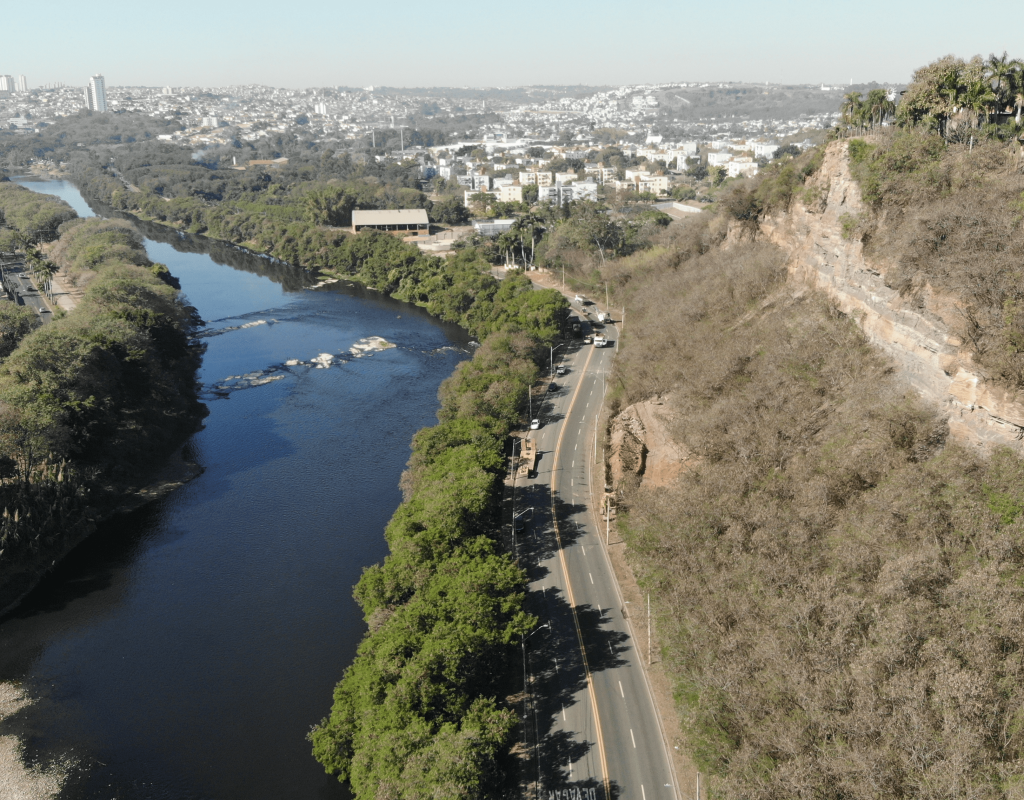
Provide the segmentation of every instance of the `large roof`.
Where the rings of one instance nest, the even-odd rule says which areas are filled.
[[[373,226],[382,225],[429,224],[427,213],[425,209],[401,209],[399,210],[353,210],[352,215],[352,222],[354,226],[366,225]]]

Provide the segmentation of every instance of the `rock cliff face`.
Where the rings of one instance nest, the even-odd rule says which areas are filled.
[[[932,402],[948,419],[952,439],[983,452],[1004,444],[1024,454],[1024,397],[988,382],[955,333],[958,321],[956,301],[927,287],[919,297],[902,297],[884,283],[886,264],[865,258],[860,240],[843,238],[843,221],[867,212],[849,168],[844,141],[828,145],[822,167],[809,182],[817,201],[808,205],[797,198],[787,213],[777,214],[761,223],[759,234],[787,252],[791,280],[809,285],[828,293],[840,310],[856,319],[871,342],[888,354],[905,380],[927,402]],[[665,485],[686,467],[690,457],[678,447],[671,434],[671,420],[664,417],[673,403],[656,398],[624,409],[610,424],[609,470],[613,485]]]
[[[871,341],[891,356],[904,378],[927,401],[935,403],[948,417],[952,437],[961,443],[985,450],[997,445],[1009,445],[1024,453],[1024,398],[987,382],[955,335],[956,302],[927,288],[920,297],[904,298],[884,284],[885,264],[866,261],[860,241],[842,238],[844,217],[865,213],[858,186],[850,173],[845,142],[833,142],[827,149],[822,167],[809,183],[822,200],[809,206],[796,199],[789,211],[763,221],[760,234],[789,253],[788,267],[792,277],[825,291],[843,312],[855,317]]]

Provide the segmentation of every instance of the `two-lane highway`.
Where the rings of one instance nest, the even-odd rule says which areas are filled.
[[[571,344],[562,362],[569,370],[567,375],[555,377],[556,389],[548,393],[539,413],[542,429],[531,432],[540,454],[535,478],[517,482],[513,501],[516,514],[533,507],[532,522],[519,535],[520,554],[531,577],[530,608],[547,626],[523,646],[530,699],[527,727],[532,763],[528,773],[538,796],[548,800],[613,798],[645,800],[678,800],[664,738],[641,661],[642,654],[634,644],[604,542],[604,528],[592,511],[603,496],[603,458],[595,435],[618,331],[610,324],[605,330],[611,341],[605,349],[583,344]]]

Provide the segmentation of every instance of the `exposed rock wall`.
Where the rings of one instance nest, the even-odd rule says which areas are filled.
[[[762,223],[761,234],[789,253],[788,267],[793,277],[827,292],[842,311],[855,317],[871,341],[893,359],[904,378],[925,400],[934,402],[948,416],[952,436],[960,442],[983,449],[1005,444],[1024,451],[1024,398],[987,382],[955,335],[956,302],[927,288],[920,297],[904,298],[884,284],[885,265],[865,261],[862,242],[842,237],[844,215],[856,216],[865,212],[858,186],[850,173],[845,141],[828,145],[822,167],[809,183],[812,189],[817,189],[822,201],[808,206],[796,199],[789,212],[775,215]]]
[[[610,428],[610,444],[608,459],[613,487],[636,485],[641,481],[648,486],[668,486],[690,461],[690,455],[679,445],[671,430],[673,422],[669,415],[672,401],[655,398],[626,407],[613,419]]]

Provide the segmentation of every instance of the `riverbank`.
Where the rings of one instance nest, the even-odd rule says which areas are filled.
[[[16,727],[15,721],[18,714],[28,708],[32,703],[24,688],[13,684],[0,682],[0,798],[7,800],[51,800],[57,796],[67,779],[69,765],[64,764],[45,769],[39,766],[29,766],[24,759],[22,737],[8,731],[12,726]]]
[[[184,443],[163,463],[155,467],[139,488],[126,488],[121,491],[122,499],[114,507],[104,511],[88,509],[81,519],[72,526],[58,550],[38,553],[33,557],[5,572],[0,584],[0,619],[13,611],[28,594],[63,560],[67,557],[96,530],[98,524],[121,514],[128,514],[155,500],[161,499],[200,475],[204,471],[198,464],[186,460],[183,455]]]

